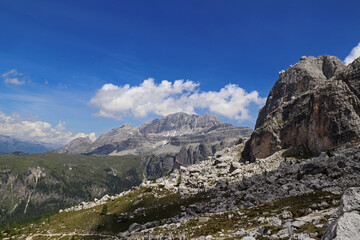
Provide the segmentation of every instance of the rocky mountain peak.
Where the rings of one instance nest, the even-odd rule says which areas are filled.
[[[158,133],[175,130],[179,131],[190,132],[195,132],[200,129],[202,130],[206,128],[210,128],[214,126],[218,126],[222,124],[221,122],[211,115],[209,114],[202,116],[180,112],[181,113],[177,113],[171,114],[166,116],[161,119],[156,119],[150,122],[141,125],[139,131],[144,134],[154,133]]]
[[[355,93],[358,99],[359,98],[360,100],[360,80],[359,82],[360,76],[360,58],[357,58],[335,77],[335,80],[342,81],[344,81],[351,90],[351,91]]]
[[[298,63],[281,73],[279,78],[269,93],[266,104],[260,111],[254,131],[243,152],[243,159],[252,160],[256,158],[264,158],[281,149],[290,149],[286,154],[308,156],[319,153],[324,150],[359,138],[360,130],[360,62],[359,58],[347,67],[336,57],[323,55],[319,57],[302,57]]]
[[[312,90],[317,86],[324,84],[329,79],[341,71],[346,66],[338,58],[333,56],[324,55],[316,58],[312,56],[306,57],[305,56],[301,57],[299,62],[292,66],[292,65],[285,71],[281,71],[279,74],[279,78],[271,89],[265,106],[261,110],[255,127],[262,125],[266,115],[275,110],[284,102],[286,102],[302,94],[307,91]]]

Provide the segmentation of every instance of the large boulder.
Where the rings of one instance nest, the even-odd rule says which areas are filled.
[[[341,200],[340,217],[335,221],[328,226],[322,239],[325,240],[349,240],[360,239],[360,188],[358,187],[350,188],[346,190]]]
[[[246,145],[242,156],[244,160],[253,161],[257,158],[264,158],[281,149],[289,149],[287,154],[292,155],[297,154],[301,157],[315,155],[330,148],[359,138],[360,134],[360,59],[356,60],[347,67],[338,59],[332,56],[321,56],[316,58],[312,57],[302,57],[299,62],[285,71],[280,72],[280,76],[270,92],[265,106],[261,109],[256,124],[255,129]]]

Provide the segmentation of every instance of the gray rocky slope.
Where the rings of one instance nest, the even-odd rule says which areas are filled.
[[[339,197],[346,189],[360,185],[360,145],[358,145],[349,148],[336,150],[329,155],[323,152],[319,157],[308,159],[281,158],[282,151],[275,153],[267,158],[261,159],[253,163],[237,163],[237,157],[243,146],[237,146],[223,150],[207,160],[195,165],[184,167],[167,177],[159,179],[154,183],[148,182],[141,185],[145,187],[156,187],[163,186],[171,191],[178,192],[184,197],[188,197],[207,192],[209,199],[184,208],[180,216],[162,220],[167,224],[161,226],[161,230],[152,228],[148,229],[144,226],[137,227],[121,235],[133,239],[145,239],[150,236],[156,239],[166,238],[171,239],[181,236],[185,239],[190,238],[195,228],[205,228],[212,220],[225,215],[226,217],[223,221],[231,222],[231,228],[220,232],[216,231],[202,238],[214,239],[320,239],[327,226],[330,226],[332,234],[348,234],[338,226],[352,220],[354,227],[348,226],[352,232],[359,234],[357,216],[344,220],[344,212],[357,213],[360,202],[358,195],[358,190],[351,194],[344,194],[342,201],[342,206],[339,210]],[[250,213],[249,209],[258,209],[254,218],[243,213]],[[337,223],[329,224],[340,215],[341,216]],[[194,229],[193,220],[198,223]],[[332,236],[323,239],[334,239]],[[181,175],[181,183],[177,182]],[[296,200],[300,202],[297,206]]]
[[[152,178],[162,176],[182,166],[190,165],[204,160],[209,156],[213,155],[216,151],[232,145],[238,141],[240,137],[249,137],[252,131],[249,127],[237,127],[227,123],[223,123],[211,115],[208,114],[203,116],[191,115],[184,113],[176,113],[143,124],[139,126],[132,126],[129,124],[114,128],[107,133],[101,135],[98,139],[91,143],[88,139],[76,139],[56,151],[58,153],[78,154],[80,153],[90,155],[97,154],[118,155],[142,155],[148,178]]]
[[[253,161],[257,158],[264,158],[281,149],[291,149],[285,154],[292,155],[311,156],[327,149],[355,140],[359,139],[360,133],[360,58],[346,67],[337,57],[325,56],[315,57],[302,57],[299,62],[285,71],[280,72],[279,78],[269,93],[266,104],[260,111],[254,131],[244,150],[243,159]]]

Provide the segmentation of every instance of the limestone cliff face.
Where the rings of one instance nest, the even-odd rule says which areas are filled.
[[[311,57],[302,57],[298,63],[284,72],[280,72],[280,76],[270,92],[266,104],[259,114],[254,132],[246,145],[243,155],[243,159],[252,161],[258,158],[264,158],[281,149],[291,149],[287,153],[304,155],[309,154],[316,154],[327,149],[359,138],[360,134],[360,72],[360,59],[356,60],[347,67],[336,57],[328,56],[321,56],[317,58]]]

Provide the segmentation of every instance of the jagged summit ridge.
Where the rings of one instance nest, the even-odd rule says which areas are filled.
[[[266,104],[259,114],[255,129],[243,152],[243,159],[252,161],[258,158],[264,158],[281,149],[290,149],[286,154],[292,155],[296,154],[307,155],[317,154],[327,149],[359,138],[360,134],[360,92],[359,88],[360,76],[360,63],[359,58],[346,67],[337,57],[327,56],[302,58],[299,62],[282,73],[270,92]]]
[[[117,155],[138,154],[149,153],[153,154],[174,153],[178,153],[182,146],[191,144],[210,143],[215,143],[220,142],[226,139],[230,139],[230,141],[238,140],[239,136],[249,137],[252,130],[246,127],[237,127],[227,123],[223,123],[213,116],[209,114],[202,116],[193,114],[179,113],[173,113],[162,118],[147,122],[139,126],[133,126],[129,124],[114,128],[107,133],[103,134],[96,140],[92,143],[77,141],[68,144],[58,151],[60,153],[74,153],[97,154],[108,154]],[[81,150],[74,148],[81,145]]]
[[[199,131],[210,128],[214,126],[219,126],[223,124],[223,123],[213,116],[209,114],[202,116],[197,115],[193,114],[190,115],[185,113],[179,112],[181,113],[176,113],[168,115],[161,119],[156,119],[150,122],[144,124],[139,127],[139,131],[143,134],[156,133],[160,133],[168,131],[173,131],[175,130],[179,132],[179,134],[190,133],[198,132]]]

